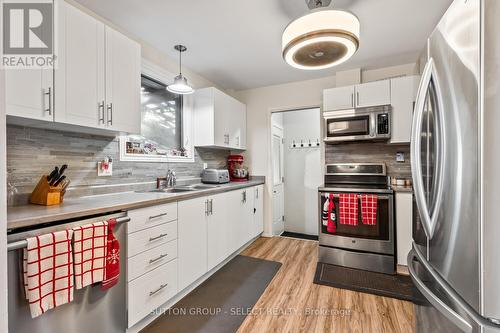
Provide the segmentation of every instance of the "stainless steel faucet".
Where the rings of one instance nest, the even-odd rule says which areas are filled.
[[[169,169],[167,172],[166,180],[167,184],[167,187],[174,187],[176,184],[176,176],[175,172]]]

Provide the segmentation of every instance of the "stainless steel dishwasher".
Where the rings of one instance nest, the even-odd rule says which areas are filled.
[[[8,305],[9,333],[66,333],[70,332],[95,333],[122,333],[126,331],[126,251],[126,223],[117,223],[114,232],[120,243],[120,276],[118,284],[106,291],[101,290],[100,284],[90,286],[74,291],[74,300],[70,303],[55,308],[32,320],[27,302],[24,296],[22,273],[22,249],[11,249],[15,243],[22,244],[25,239],[33,236],[95,222],[115,218],[120,222],[125,222],[129,220],[125,212],[111,215],[99,216],[94,218],[76,221],[71,221],[36,229],[17,232],[13,231],[8,234],[8,241],[11,246],[8,255]]]

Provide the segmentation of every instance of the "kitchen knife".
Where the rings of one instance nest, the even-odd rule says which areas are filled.
[[[53,181],[53,185],[51,182],[51,186],[57,187],[66,177],[67,176],[62,176],[54,182]]]
[[[68,165],[67,164],[63,164],[65,165],[62,165],[59,171],[59,176],[61,177],[66,169],[67,169]]]
[[[56,179],[59,177],[56,178],[56,175],[57,176],[59,172],[59,168],[56,166],[53,171],[48,175],[50,176],[47,176],[47,181],[50,183],[55,177]]]

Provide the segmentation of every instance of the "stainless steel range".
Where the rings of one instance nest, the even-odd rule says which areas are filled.
[[[395,237],[394,214],[394,198],[393,191],[390,187],[386,171],[385,164],[370,163],[362,164],[348,163],[344,164],[326,164],[325,185],[319,188],[319,262],[372,271],[391,274],[395,274]],[[358,212],[357,218],[350,224],[345,224],[340,215],[340,207],[339,196],[344,193],[354,194],[357,200]],[[374,224],[365,224],[362,217],[361,198],[363,194],[372,194],[376,200],[376,219]],[[329,205],[329,199],[334,201],[327,215],[333,211],[336,217],[335,228],[329,228],[324,224],[325,219],[324,208]]]

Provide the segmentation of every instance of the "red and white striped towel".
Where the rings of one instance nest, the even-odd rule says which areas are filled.
[[[23,269],[26,297],[28,301],[32,319],[55,307],[71,302],[73,299],[73,266],[71,241],[73,230],[66,230],[33,237],[27,239],[28,244],[26,249],[23,250]]]
[[[362,220],[363,224],[368,225],[376,225],[377,219],[377,204],[378,198],[376,194],[365,194],[361,195],[360,194],[361,206]]]
[[[106,221],[103,221],[74,228],[74,258],[75,276],[76,288],[79,289],[92,284],[103,281],[104,277],[107,244],[108,226]]]
[[[349,225],[358,226],[358,195],[350,193],[339,193],[339,223],[345,225]]]

